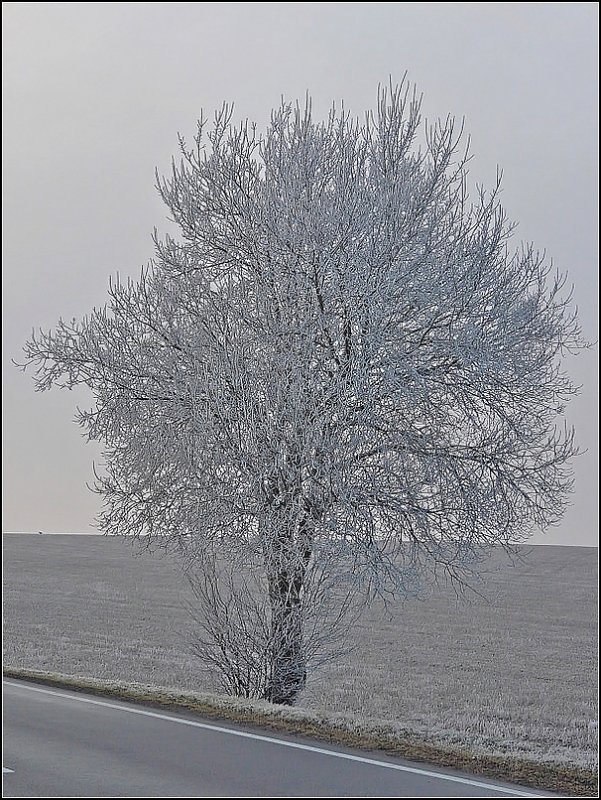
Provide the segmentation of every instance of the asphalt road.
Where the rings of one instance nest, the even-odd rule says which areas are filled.
[[[379,754],[332,747],[303,738],[275,735],[262,729],[217,723],[194,716],[163,712],[133,704],[12,680],[3,681],[4,709],[3,797],[204,797],[210,796],[261,797],[544,797],[544,793],[393,759]]]

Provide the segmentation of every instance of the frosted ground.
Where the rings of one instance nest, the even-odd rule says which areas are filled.
[[[539,547],[521,551],[524,559],[514,567],[497,558],[482,590],[486,596],[457,601],[452,588],[440,586],[426,602],[410,601],[392,606],[387,614],[379,607],[371,609],[353,631],[355,648],[345,661],[313,674],[299,705],[304,707],[349,715],[362,720],[382,720],[443,743],[467,746],[481,753],[509,755],[591,768],[596,765],[597,739],[597,549]],[[214,689],[216,684],[187,650],[191,622],[186,609],[188,590],[174,565],[160,553],[132,555],[135,549],[123,540],[92,536],[4,535],[4,585],[5,665],[202,691]]]

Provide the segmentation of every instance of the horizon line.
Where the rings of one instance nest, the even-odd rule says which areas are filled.
[[[76,536],[110,536],[123,538],[127,538],[126,534],[105,533],[94,531],[87,532],[75,531],[2,531],[2,535],[42,535],[51,536],[55,535]],[[599,545],[582,544],[574,543],[549,543],[543,542],[533,543],[525,542],[512,543],[517,546],[532,547],[581,547],[593,549],[598,549]],[[148,536],[148,534],[142,534],[136,538],[143,536]],[[160,535],[155,534],[155,537]]]

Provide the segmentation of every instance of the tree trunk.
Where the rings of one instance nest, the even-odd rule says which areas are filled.
[[[303,644],[303,614],[301,593],[304,574],[304,569],[297,566],[293,570],[280,569],[269,578],[269,588],[272,618],[271,623],[271,654],[270,674],[265,692],[265,699],[278,704],[292,705],[306,684],[306,662]]]

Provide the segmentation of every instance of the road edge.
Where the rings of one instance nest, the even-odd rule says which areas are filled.
[[[279,706],[263,701],[257,701],[214,694],[179,691],[175,689],[131,683],[124,683],[36,670],[7,667],[3,667],[3,677],[37,683],[107,697],[111,697],[165,710],[190,712],[214,719],[225,720],[262,727],[272,731],[306,736],[318,741],[372,751],[434,766],[456,769],[475,775],[557,793],[565,796],[598,797],[598,775],[593,771],[571,765],[558,765],[500,756],[487,756],[421,738],[409,733],[404,735],[365,723],[360,728],[350,729],[343,719],[302,709]]]

